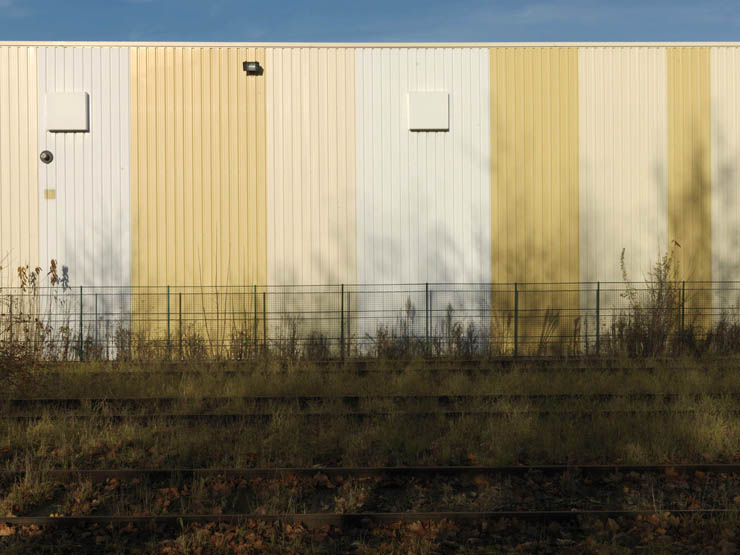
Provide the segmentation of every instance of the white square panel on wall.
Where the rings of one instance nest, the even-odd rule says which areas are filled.
[[[445,131],[449,130],[449,94],[445,91],[409,91],[408,98],[409,130],[414,131]]]
[[[89,95],[85,92],[48,92],[46,95],[46,127],[48,131],[53,132],[85,132],[89,131]]]

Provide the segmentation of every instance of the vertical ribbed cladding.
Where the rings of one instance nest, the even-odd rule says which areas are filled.
[[[668,175],[667,184],[668,234],[669,248],[673,248],[674,241],[681,245],[675,247],[676,259],[680,267],[679,279],[698,281],[710,281],[712,277],[712,228],[711,197],[712,193],[711,146],[710,49],[702,47],[671,47],[667,51],[668,110]],[[693,286],[686,294],[686,322],[704,325],[704,321],[693,322],[693,309],[711,308],[711,292],[707,286]]]
[[[17,267],[28,265],[32,268],[39,264],[48,265],[48,260],[39,260],[39,226],[37,120],[37,48],[31,47],[1,46],[0,51],[0,268],[0,286],[18,286]]]
[[[740,119],[740,47],[713,47],[711,51],[712,171],[711,219],[712,231],[712,279],[719,281],[740,281],[740,127],[737,123]],[[738,305],[740,292],[729,290],[738,286],[728,284],[725,291],[716,291],[714,301],[714,307],[728,307]]]
[[[265,82],[263,76],[247,76],[242,69],[243,60],[255,59],[265,64],[264,48],[135,47],[131,49],[132,200],[133,281],[135,285],[240,285],[265,284],[266,277]]]
[[[133,316],[167,312],[165,286],[197,286],[197,289],[171,289],[170,313],[178,313],[181,292],[184,332],[197,331],[194,323],[207,317],[211,322],[205,332],[212,344],[226,340],[235,321],[251,321],[254,308],[252,286],[267,282],[265,76],[245,74],[242,62],[255,59],[265,66],[264,48],[210,47],[135,47],[131,49],[131,178],[133,281],[134,286],[159,287],[157,296],[141,297]],[[243,286],[241,290],[233,289],[228,297],[211,295],[214,286]]]
[[[109,329],[109,341],[116,329],[128,330],[130,305],[128,288],[131,284],[130,237],[129,104],[129,48],[107,47],[59,47],[38,48],[38,151],[48,150],[55,156],[51,164],[43,164],[35,152],[35,160],[39,168],[39,204],[40,258],[45,265],[52,259],[57,260],[57,272],[63,286],[60,291],[43,299],[41,309],[49,313],[49,323],[57,334],[66,328],[70,337],[77,337],[82,324],[82,334],[110,353],[116,347],[99,338],[100,328]],[[89,94],[88,131],[48,132],[46,101],[49,92],[83,92]]]
[[[306,285],[356,283],[355,151],[355,49],[339,48],[269,48],[266,56],[267,100],[268,259],[268,281],[270,285]]]
[[[667,136],[666,48],[604,47],[584,47],[579,49],[580,260],[580,280],[586,282],[621,282],[620,253],[625,250],[625,268],[631,280],[640,281],[648,277],[650,270],[667,249]],[[609,284],[603,284],[600,299],[602,315],[625,303]],[[588,315],[584,330],[594,334],[595,291],[582,293],[581,306]],[[601,318],[602,328],[608,324],[607,319]]]
[[[494,283],[539,282],[573,283],[579,281],[579,143],[578,50],[570,47],[501,47],[491,49],[491,274]],[[559,292],[536,292],[534,287],[520,286],[519,305],[520,317],[519,334],[520,352],[537,351],[539,339],[545,336],[565,347],[578,335],[580,298],[577,286],[562,286]],[[494,334],[506,339],[513,332],[511,321],[514,300],[511,287],[499,293],[494,290],[492,300]]]
[[[358,282],[367,284],[452,282],[478,284],[490,282],[490,89],[488,48],[363,48],[357,50],[357,208]],[[480,331],[487,333],[488,319],[480,318],[476,308],[488,306],[488,287],[471,287],[467,293],[449,293],[431,285],[431,334],[438,333],[450,305],[453,319],[475,318]],[[411,91],[443,91],[449,93],[449,131],[411,132],[409,128],[407,94]],[[424,285],[413,293],[365,295],[358,300],[360,309],[403,311],[408,299],[417,312],[414,333],[424,335]],[[386,320],[368,321],[361,333],[374,334],[377,326],[384,325],[390,328],[398,325],[398,311]],[[467,313],[457,312],[465,306]]]
[[[272,287],[268,301],[270,309],[287,316],[281,322],[270,327],[272,337],[291,332],[288,328],[303,318],[297,330],[302,337],[314,331],[332,337],[339,337],[340,317],[335,318],[341,307],[340,289],[329,285],[356,283],[355,89],[355,54],[353,48],[268,48],[266,55],[266,72],[267,84],[268,284],[272,286],[294,285],[305,286],[302,294],[282,293],[280,287]],[[294,311],[305,314],[288,315]]]

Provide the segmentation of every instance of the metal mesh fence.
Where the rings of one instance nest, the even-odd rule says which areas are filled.
[[[407,355],[473,357],[490,356],[572,355],[622,352],[635,355],[661,354],[689,344],[703,343],[705,348],[740,349],[740,282],[675,282],[627,284],[623,283],[581,283],[443,284],[207,287],[100,287],[0,288],[0,343],[30,347],[42,358],[62,360],[178,358],[187,359],[244,359],[260,356],[321,359],[351,356],[403,356]]]

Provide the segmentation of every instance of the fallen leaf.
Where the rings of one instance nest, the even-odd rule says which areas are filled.
[[[12,527],[8,526],[4,523],[0,523],[0,537],[4,537],[13,535],[15,533],[15,529]]]

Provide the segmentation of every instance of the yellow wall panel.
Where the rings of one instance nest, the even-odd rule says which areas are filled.
[[[579,278],[578,54],[576,48],[492,48],[490,52],[491,109],[491,275],[494,283],[531,282],[576,282]],[[577,323],[579,303],[578,292],[547,295],[532,292],[522,285],[519,297],[521,350],[532,350],[543,332],[544,313],[549,309],[556,323],[551,332],[569,341]],[[493,307],[510,308],[513,302],[512,295],[493,292]],[[496,328],[501,324],[495,321],[491,324]]]
[[[712,279],[711,168],[711,111],[710,48],[687,48],[669,48],[667,53],[668,107],[668,169],[667,192],[669,249],[676,241],[681,247],[675,246],[676,257],[680,268],[680,279],[696,281],[707,281]],[[711,307],[711,292],[696,288],[686,294],[687,311],[690,307]]]
[[[35,266],[41,263],[47,270],[49,261],[39,261],[39,208],[37,126],[37,53],[35,47],[0,47],[0,268],[0,286],[18,286],[17,267],[23,265]]]
[[[132,285],[137,286],[172,286],[169,302],[161,287],[154,296],[139,296],[133,309],[134,331],[163,333],[166,318],[156,327],[146,320],[147,313],[176,314],[178,329],[181,302],[186,335],[193,328],[187,322],[207,320],[206,329],[193,330],[207,337],[213,349],[252,325],[256,299],[252,286],[267,284],[266,155],[265,77],[247,75],[241,67],[244,60],[256,60],[265,66],[264,48],[138,47],[131,51],[131,148]],[[224,286],[230,286],[229,295],[211,295]],[[262,313],[262,300],[259,294],[257,312]]]
[[[133,285],[240,285],[267,284],[266,186],[265,177],[265,79],[261,76],[246,76],[241,67],[244,60],[255,59],[264,64],[264,48],[232,48],[144,47],[132,49],[131,63],[132,187],[132,211]]]

